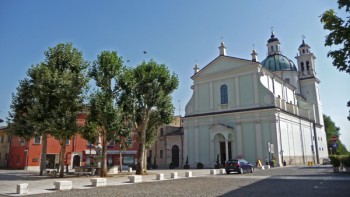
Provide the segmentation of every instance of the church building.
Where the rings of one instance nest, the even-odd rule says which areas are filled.
[[[186,113],[183,119],[184,135],[184,157],[188,157],[188,161],[191,167],[201,163],[207,168],[213,168],[218,158],[222,165],[229,159],[242,158],[254,164],[257,160],[266,161],[275,161],[275,165],[282,166],[284,162],[288,165],[306,164],[309,162],[318,163],[328,156],[327,144],[323,118],[322,105],[320,98],[319,85],[320,81],[317,77],[315,60],[316,58],[310,49],[311,47],[303,40],[299,47],[295,65],[292,60],[282,54],[279,40],[273,32],[267,42],[268,56],[259,63],[256,51],[253,49],[251,60],[228,56],[223,42],[219,48],[219,56],[200,70],[197,64],[194,68],[193,83],[191,87],[193,94],[186,106]]]

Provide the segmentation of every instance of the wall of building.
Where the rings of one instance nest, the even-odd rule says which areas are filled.
[[[0,128],[0,168],[4,168],[7,167],[8,160],[9,154],[9,150],[10,142],[11,138],[10,137],[6,132],[6,128]]]

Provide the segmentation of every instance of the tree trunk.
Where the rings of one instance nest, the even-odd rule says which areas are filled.
[[[137,175],[141,175],[145,174],[143,172],[144,155],[144,151],[145,147],[144,143],[140,142],[139,145],[138,154],[139,152],[138,156],[138,160],[136,172]],[[142,137],[142,134],[141,135]]]
[[[144,156],[143,160],[144,162],[144,166],[143,167],[144,171],[143,171],[145,175],[147,172],[147,164],[148,166],[147,157],[147,149],[145,148],[144,152]]]
[[[60,168],[59,173],[60,171],[59,177],[62,178],[64,177],[64,169],[65,163],[66,147],[66,141],[67,139],[65,138],[61,140],[61,144],[60,159]]]
[[[123,164],[122,159],[122,154],[121,149],[122,151],[122,146],[120,145],[119,159],[120,163],[119,161],[120,167],[120,172],[124,171],[122,169]]]
[[[47,151],[47,134],[43,134],[42,137],[42,151],[40,165],[40,176],[43,176],[41,175],[46,174],[46,167]]]
[[[144,162],[146,143],[146,132],[148,124],[149,118],[149,116],[150,110],[146,110],[148,109],[144,110],[146,111],[145,116],[143,120],[141,132],[141,135],[139,139],[139,143],[138,158],[138,163],[136,173],[138,175],[144,175],[144,166],[145,160]]]
[[[100,177],[106,177],[107,175],[107,142],[106,137],[107,139],[106,133],[105,131],[102,139],[102,153],[101,168],[101,172]]]

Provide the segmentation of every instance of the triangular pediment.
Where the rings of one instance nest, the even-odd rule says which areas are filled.
[[[242,59],[228,56],[219,56],[207,65],[197,73],[196,74],[192,76],[192,78],[205,76],[206,75],[211,75],[211,74],[223,72],[238,68],[247,66],[252,64],[255,63],[249,60]]]
[[[231,126],[219,123],[216,123],[214,124],[209,128],[213,131],[220,131],[229,130],[233,130],[233,126],[232,128]]]

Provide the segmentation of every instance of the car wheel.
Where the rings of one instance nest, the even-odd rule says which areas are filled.
[[[226,174],[230,174],[230,171],[226,171]]]
[[[243,174],[244,173],[243,168],[240,168],[238,172],[239,174]]]
[[[254,172],[254,168],[252,166],[250,172],[253,173]]]

